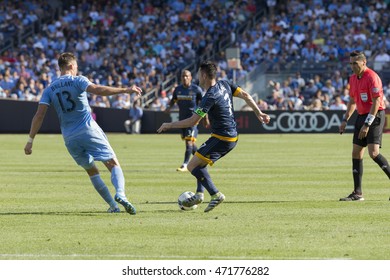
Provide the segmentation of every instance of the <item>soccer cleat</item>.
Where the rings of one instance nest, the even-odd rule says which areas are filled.
[[[188,198],[183,201],[182,200],[182,205],[186,207],[191,207],[195,205],[197,205],[203,202],[204,198],[204,194],[202,193],[198,193]]]
[[[204,212],[208,212],[212,210],[217,206],[222,203],[225,199],[225,196],[221,193],[220,192],[220,196],[211,200],[208,205],[206,209],[205,208]]]
[[[342,198],[341,197],[339,201],[364,201],[364,197],[361,195],[359,195],[354,192],[351,193],[351,194],[346,197]]]
[[[107,212],[110,213],[120,213],[120,211],[119,207],[113,207],[115,208],[109,207],[111,208],[108,208]]]
[[[176,171],[185,172],[187,172],[188,171],[187,166],[183,165],[182,166],[177,168]]]
[[[134,215],[136,214],[136,210],[134,206],[125,198],[123,198],[119,197],[116,193],[115,197],[115,201],[119,203],[125,208],[126,212],[130,214],[130,215]]]

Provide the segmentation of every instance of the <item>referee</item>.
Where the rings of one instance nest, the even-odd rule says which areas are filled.
[[[386,174],[390,178],[390,168],[387,160],[384,156],[380,154],[379,148],[381,148],[382,134],[385,121],[385,117],[382,82],[379,76],[371,69],[366,66],[367,61],[364,53],[355,50],[350,53],[350,65],[354,74],[349,78],[350,92],[350,100],[347,105],[347,109],[339,129],[340,135],[344,132],[348,120],[356,108],[358,115],[355,125],[353,140],[352,161],[352,169],[354,184],[354,189],[352,193],[346,197],[340,198],[340,201],[360,201],[364,200],[362,190],[363,158],[365,147],[368,147],[368,152],[370,156]]]

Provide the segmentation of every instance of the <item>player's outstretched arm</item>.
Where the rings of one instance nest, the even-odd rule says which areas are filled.
[[[241,90],[236,97],[243,99],[245,99],[244,100],[248,106],[250,106],[257,117],[261,123],[266,124],[270,123],[270,119],[269,115],[266,114],[261,111],[258,107],[256,103],[253,99],[250,94],[245,91],[241,89]]]
[[[136,96],[141,96],[142,92],[141,88],[135,85],[130,86],[132,87],[123,88],[107,86],[102,85],[90,84],[87,88],[87,92],[98,95],[105,96],[109,96],[117,94],[127,93],[132,94],[130,93],[135,93],[138,95]]]
[[[45,116],[48,108],[48,106],[44,104],[39,104],[37,111],[33,118],[29,134],[29,138],[28,141],[25,146],[24,150],[26,155],[30,155],[32,152],[33,141],[36,135],[40,129],[42,125]]]

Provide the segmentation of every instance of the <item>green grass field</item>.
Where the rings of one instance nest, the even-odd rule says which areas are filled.
[[[269,259],[273,260],[344,259],[390,259],[390,201],[390,181],[366,153],[363,180],[365,202],[338,202],[339,198],[352,192],[351,157],[351,135],[241,135],[236,149],[209,169],[215,184],[226,196],[226,201],[210,213],[203,213],[209,198],[194,211],[180,211],[176,203],[179,193],[188,190],[195,191],[195,179],[188,173],[179,173],[175,171],[183,159],[184,145],[178,135],[141,135],[107,134],[125,173],[127,195],[137,208],[137,216],[131,216],[126,213],[108,214],[106,204],[97,194],[84,171],[75,164],[65,149],[61,136],[40,134],[36,137],[32,156],[25,156],[23,149],[28,135],[0,135],[1,151],[0,180],[0,259],[77,259],[150,259],[159,260],[182,259]],[[381,152],[390,160],[390,135],[384,135],[384,146]],[[98,162],[105,181],[113,192],[108,171]],[[198,144],[206,140],[209,135],[199,135]]]

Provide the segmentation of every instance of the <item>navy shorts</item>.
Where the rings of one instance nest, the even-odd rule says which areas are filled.
[[[182,130],[181,137],[183,140],[196,141],[197,135],[198,135],[198,131],[197,126],[192,126],[194,127],[184,128]]]
[[[363,115],[358,115],[355,124],[353,143],[362,147],[366,147],[368,143],[369,144],[378,144],[381,146],[383,130],[385,122],[385,112],[386,111],[382,110],[377,112],[377,114],[373,122],[370,127],[366,138],[362,139],[358,139],[358,136],[361,128],[364,124],[367,116],[367,114]]]
[[[237,144],[237,140],[233,142],[229,141],[224,141],[219,139],[215,137],[210,137],[207,141],[200,146],[195,154],[197,156],[207,162],[209,165],[213,165],[216,161],[223,157],[231,151]]]

